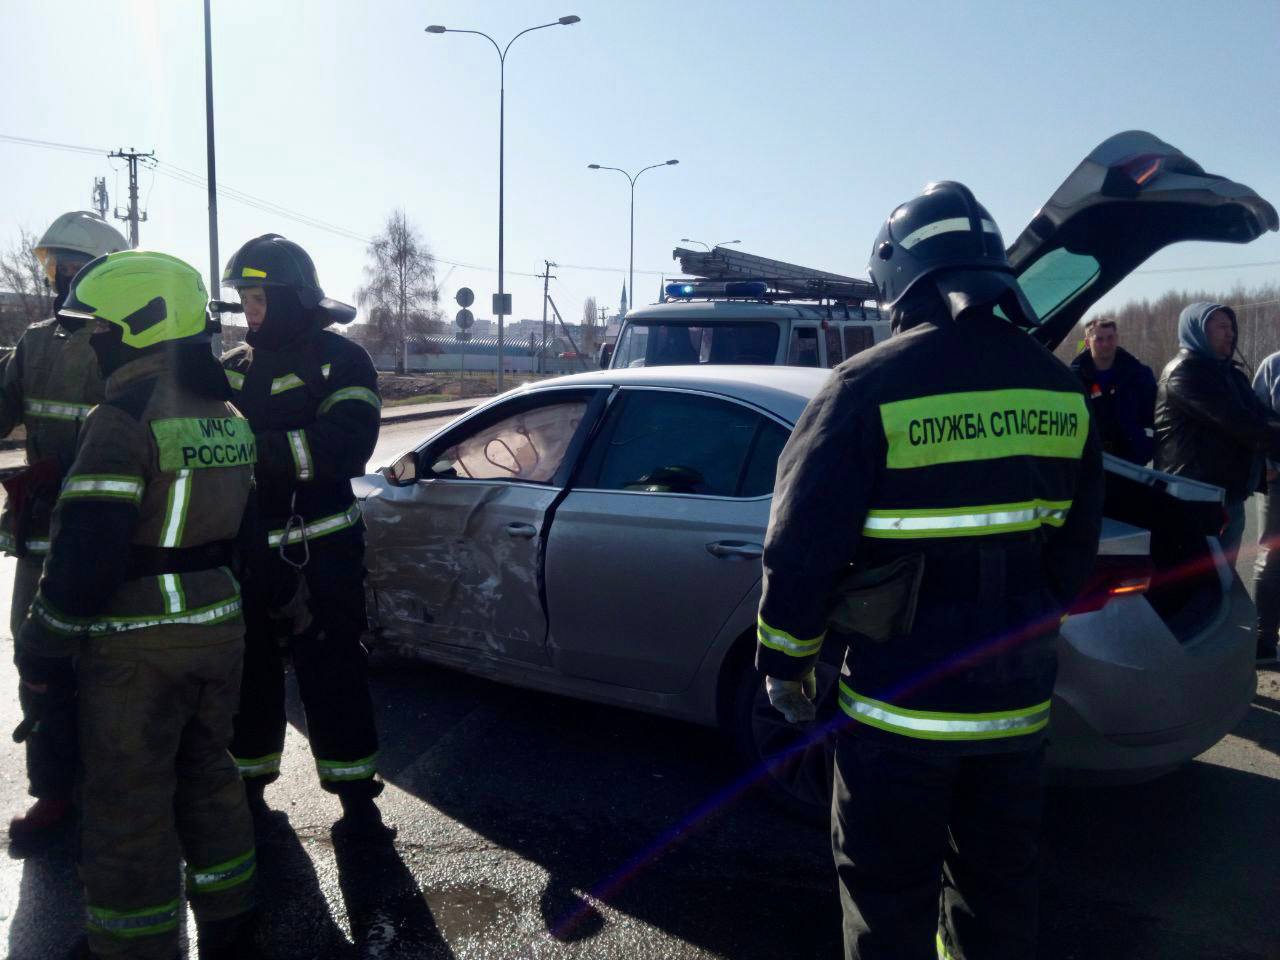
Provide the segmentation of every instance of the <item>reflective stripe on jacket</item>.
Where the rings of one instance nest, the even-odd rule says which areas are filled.
[[[89,344],[88,324],[73,332],[53,318],[30,325],[0,371],[0,436],[8,436],[19,424],[25,426],[27,464],[54,459],[63,474],[74,459],[80,427],[91,409],[104,399],[103,385],[95,354]],[[48,530],[56,495],[55,490],[46,495],[38,495],[27,506],[25,549],[27,554],[42,555],[48,551]],[[10,554],[18,553],[12,502],[7,497],[0,518],[0,550]]]
[[[54,515],[51,550],[23,639],[52,649],[73,650],[76,639],[128,633],[141,643],[202,645],[232,638],[243,631],[239,583],[227,566],[130,577],[130,548],[183,550],[236,539],[251,485],[256,446],[250,426],[225,401],[192,393],[178,378],[162,353],[127,363],[113,374],[107,385],[107,398],[86,420],[77,455],[64,482]]]
[[[279,352],[240,346],[223,357],[223,365],[237,406],[249,420],[258,439],[259,455],[256,471],[259,511],[263,532],[273,547],[279,545],[295,508],[302,521],[289,529],[289,543],[326,536],[360,524],[359,510],[350,487],[350,479],[362,475],[377,441],[381,403],[373,362],[360,346],[337,334],[323,330],[311,332]]]
[[[764,558],[764,580],[757,635],[757,665],[766,675],[795,679],[814,667],[826,639],[831,590],[851,566],[875,568],[914,553],[924,558],[916,615],[910,634],[878,643],[850,636],[838,702],[860,732],[934,750],[988,751],[1036,741],[1046,725],[1055,669],[1054,645],[1059,619],[1093,568],[1101,519],[1101,454],[1079,383],[1070,371],[1024,333],[990,314],[955,321],[940,313],[841,365],[807,407],[780,458]]]

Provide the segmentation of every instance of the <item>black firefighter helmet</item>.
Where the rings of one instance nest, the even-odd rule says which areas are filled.
[[[329,322],[348,323],[355,318],[356,312],[354,307],[326,297],[319,283],[315,266],[310,256],[300,245],[277,234],[265,234],[249,241],[237,250],[228,261],[222,277],[222,285],[236,289],[259,287],[287,287],[293,290],[302,306],[307,311],[320,310]]]
[[[965,185],[952,181],[931,182],[919,196],[897,207],[882,226],[871,252],[869,271],[878,293],[880,308],[891,315],[897,305],[919,280],[930,277],[946,303],[953,318],[959,318],[964,311],[977,306],[998,305],[1008,320],[1027,325],[1035,325],[1035,314],[1025,298],[1009,264],[1001,234],[992,217]]]

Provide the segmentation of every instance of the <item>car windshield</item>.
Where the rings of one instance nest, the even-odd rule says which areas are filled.
[[[617,347],[613,367],[629,367],[702,364],[750,364],[767,365],[775,363],[780,333],[777,323],[769,321],[750,321],[739,323],[717,323],[713,325],[661,322],[629,322]]]

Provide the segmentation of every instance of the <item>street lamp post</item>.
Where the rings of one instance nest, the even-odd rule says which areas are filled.
[[[664,166],[676,165],[679,161],[675,158],[662,163],[651,165],[641,169],[634,176],[620,168],[604,166],[597,164],[589,164],[588,168],[594,170],[612,170],[623,174],[628,180],[630,184],[630,250],[629,273],[629,297],[635,301],[634,282],[634,199],[635,183],[639,176],[648,170]]]
[[[431,25],[425,28],[425,32],[435,34],[452,33],[471,34],[484,37],[492,44],[500,59],[499,182],[498,238],[498,295],[497,299],[498,341],[497,387],[500,393],[503,387],[505,294],[504,277],[504,141],[505,89],[505,57],[511,46],[519,37],[532,31],[558,25],[570,25],[580,22],[580,16],[566,15],[553,22],[539,25],[520,31],[503,48],[488,34],[480,31],[448,28],[441,25]]]
[[[734,240],[717,243],[714,247],[707,244],[705,242],[690,238],[680,238],[680,242],[685,243],[696,243],[706,247],[709,253],[716,247],[742,243],[740,240]]]

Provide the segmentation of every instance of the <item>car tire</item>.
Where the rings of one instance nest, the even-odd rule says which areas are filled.
[[[829,823],[833,780],[834,731],[837,727],[839,666],[819,661],[815,669],[817,683],[816,718],[807,724],[791,724],[770,705],[764,686],[764,679],[748,658],[741,666],[730,718],[730,730],[737,751],[747,770],[757,774],[760,786],[768,800],[795,817],[817,824]]]

